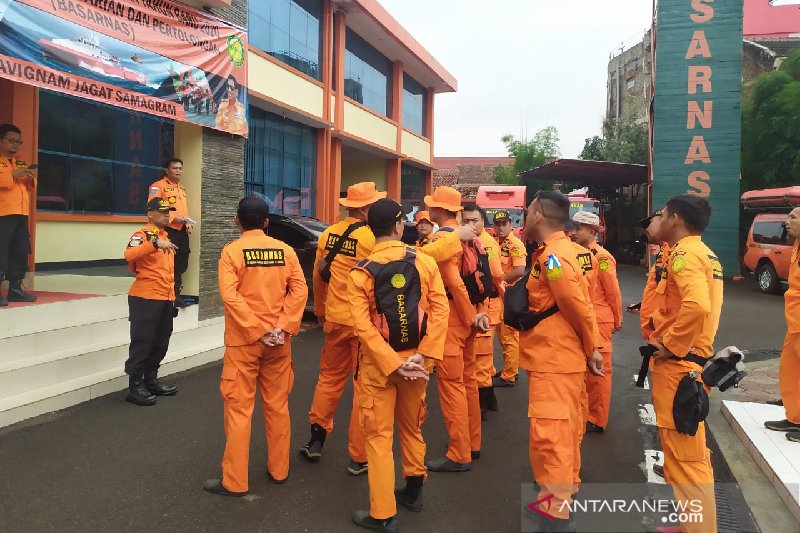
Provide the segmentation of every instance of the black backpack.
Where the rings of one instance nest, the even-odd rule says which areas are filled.
[[[529,299],[527,285],[532,269],[528,267],[521,278],[512,285],[506,288],[504,299],[503,320],[505,324],[520,331],[527,331],[533,328],[545,319],[557,313],[559,310],[557,304],[539,313],[534,313],[529,310]]]
[[[462,242],[462,252],[460,268],[461,277],[472,304],[478,304],[489,298],[494,298],[499,295],[494,285],[487,252],[479,240],[476,238],[468,242]],[[455,228],[449,227],[441,227],[439,231],[453,232]]]
[[[320,259],[317,265],[320,277],[325,283],[329,283],[331,276],[331,266],[336,256],[340,253],[343,246],[346,241],[354,231],[366,225],[364,222],[355,222],[349,226],[336,242],[325,257]]]
[[[355,267],[366,272],[373,278],[375,287],[374,292],[377,315],[372,317],[374,324],[384,338],[394,350],[398,352],[417,348],[426,333],[427,315],[420,306],[421,298],[421,283],[418,270],[415,265],[416,253],[413,249],[407,248],[404,258],[383,264],[367,260],[360,261]]]

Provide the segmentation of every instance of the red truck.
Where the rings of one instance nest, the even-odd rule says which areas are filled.
[[[515,186],[497,185],[495,186],[479,186],[476,198],[476,204],[485,210],[487,218],[486,231],[494,236],[493,224],[495,212],[502,210],[508,211],[514,228],[513,232],[524,241],[522,235],[524,227],[525,213],[527,208],[526,201],[526,186]]]

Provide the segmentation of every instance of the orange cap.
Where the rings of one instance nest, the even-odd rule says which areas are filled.
[[[379,192],[374,182],[360,182],[348,187],[347,193],[347,197],[339,200],[341,205],[348,208],[358,208],[370,205],[387,196],[387,192]]]
[[[434,194],[425,196],[424,200],[426,205],[430,208],[436,207],[445,209],[451,212],[458,212],[464,209],[461,203],[461,195],[459,191],[451,187],[446,186],[436,187],[433,193]]]
[[[415,217],[415,222],[418,223],[424,220],[432,224],[432,223],[429,212],[427,211],[418,211]]]

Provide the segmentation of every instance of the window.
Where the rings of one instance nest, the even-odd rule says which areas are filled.
[[[774,245],[788,245],[787,240],[788,234],[784,223],[776,221],[774,222],[756,222],[753,227],[753,239],[755,243]]]
[[[345,48],[345,85],[344,90],[346,96],[362,104],[381,115],[388,116],[387,112],[391,105],[392,62],[382,55],[354,32],[348,28],[346,35]]]
[[[37,191],[37,210],[73,213],[143,215],[149,185],[163,176],[163,163],[173,156],[174,136],[172,123],[162,119],[40,90],[39,109],[39,181]]]
[[[318,80],[321,80],[321,25],[323,6],[322,0],[261,0],[248,2],[248,20],[250,31],[248,35],[250,44],[268,53],[277,59]]]
[[[250,107],[249,137],[246,142],[245,177],[245,194],[258,194],[268,202],[271,212],[296,215],[313,216],[315,211],[316,151],[317,151],[316,130],[301,124],[254,107]]]
[[[626,84],[627,89],[630,90],[634,88],[636,83],[636,79],[634,78],[632,78],[628,80]]]
[[[425,210],[424,202],[425,178],[426,172],[420,168],[405,164],[401,164],[401,203],[408,214],[407,219],[413,221],[415,213],[420,210]]]
[[[426,131],[426,91],[422,85],[406,74],[404,74],[403,83],[403,126],[404,128],[424,136]]]

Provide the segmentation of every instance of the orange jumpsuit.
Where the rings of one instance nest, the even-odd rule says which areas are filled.
[[[373,323],[372,317],[376,315],[374,279],[363,270],[355,269],[350,273],[349,293],[355,331],[362,346],[362,354],[359,364],[359,414],[366,442],[370,499],[370,517],[384,519],[394,516],[397,512],[394,492],[395,480],[395,468],[393,452],[393,431],[396,420],[399,434],[403,477],[428,476],[424,461],[427,448],[420,429],[428,411],[425,402],[427,380],[407,380],[394,373],[408,356],[418,353],[430,359],[442,360],[449,310],[447,299],[442,280],[435,262],[432,258],[420,253],[415,261],[421,284],[420,306],[427,314],[427,334],[414,349],[397,352],[387,343]],[[402,259],[408,249],[401,241],[386,241],[377,245],[368,260],[383,263]]]
[[[616,262],[615,258],[597,243],[591,243],[589,249],[596,261],[596,281],[591,293],[600,336],[598,349],[603,356],[605,376],[597,376],[588,371],[585,375],[589,409],[588,420],[597,426],[605,428],[608,424],[612,387],[612,339],[613,331],[621,326],[622,320],[622,306],[621,293],[617,277]]]
[[[519,365],[519,331],[505,324],[501,319],[498,323],[497,329],[502,347],[504,364],[500,377],[504,380],[514,382],[517,377]],[[499,241],[501,262],[503,274],[507,274],[514,267],[526,265],[526,249],[521,240],[512,233],[503,240]],[[503,313],[501,304],[500,314],[501,318]],[[496,372],[493,366],[493,374]]]
[[[486,303],[486,311],[489,315],[491,328],[488,332],[477,332],[475,339],[476,379],[479,388],[492,387],[492,378],[495,372],[493,357],[493,349],[494,331],[502,322],[502,300],[504,291],[503,284],[504,271],[498,252],[498,242],[484,230],[478,238],[487,252],[492,273],[493,282],[498,292],[498,297],[489,299]]]
[[[780,362],[779,386],[782,399],[785,407],[787,420],[796,424],[800,423],[800,240],[794,246],[788,279],[789,287],[784,296],[785,300],[785,310],[787,325],[787,331]]]
[[[473,326],[477,312],[476,307],[471,302],[460,274],[461,250],[459,245],[459,250],[444,261],[436,258],[444,284],[448,292],[450,310],[443,359],[437,366],[437,382],[441,408],[449,436],[449,445],[445,456],[452,461],[463,464],[471,463],[471,451],[480,451],[481,441],[481,430],[480,407],[477,387],[474,349],[475,331]],[[431,239],[434,244],[452,232],[438,230]],[[442,226],[454,228],[458,227],[457,219],[450,219]]]
[[[685,357],[689,352],[705,358],[713,357],[713,344],[719,323],[723,298],[722,267],[712,251],[702,242],[700,236],[688,236],[677,242],[668,258],[664,275],[656,290],[657,297],[652,322],[655,330],[651,335],[650,342],[660,342],[677,357]],[[679,382],[690,371],[700,372],[702,368],[697,364],[683,360],[668,359],[654,362],[651,377],[651,388],[658,429],[664,453],[664,472],[666,481],[671,484],[677,500],[702,500],[704,518],[701,524],[681,524],[688,531],[716,531],[714,478],[709,451],[706,446],[705,423],[701,422],[695,436],[678,433],[673,420],[673,402]]]
[[[314,301],[315,316],[326,318],[323,328],[325,339],[321,354],[319,376],[309,414],[309,423],[321,425],[328,434],[334,430],[333,417],[347,382],[354,373],[360,343],[354,332],[348,290],[349,273],[356,264],[371,254],[375,243],[374,235],[366,225],[352,232],[332,263],[330,281],[326,284],[320,276],[317,266],[341,237],[351,224],[359,222],[357,218],[347,217],[345,219],[327,228],[319,238],[313,275]],[[348,433],[348,448],[351,459],[361,463],[366,462],[363,433],[358,421],[358,381],[353,379],[354,391]]]
[[[552,495],[548,512],[553,516],[564,519],[570,518],[568,508],[564,505],[578,489],[581,460],[580,448],[585,428],[584,408],[585,394],[584,373],[587,367],[587,360],[595,352],[597,335],[587,281],[577,260],[575,246],[563,232],[555,232],[532,255],[532,270],[527,284],[530,310],[538,314],[558,304],[559,311],[544,320],[533,329],[520,333],[520,366],[529,372],[529,395],[528,414],[530,425],[529,455],[534,477],[540,488],[539,499]]]
[[[656,301],[658,297],[656,291],[657,287],[665,268],[666,262],[670,253],[670,248],[668,244],[664,243],[661,247],[653,265],[649,270],[645,288],[643,292],[640,310],[640,325],[643,338],[649,341],[654,330],[652,322],[653,315],[658,305]]]
[[[124,253],[124,257],[131,271],[136,277],[129,291],[130,296],[153,300],[173,301],[175,297],[173,281],[174,264],[171,252],[163,252],[156,247],[153,241],[159,239],[169,241],[167,233],[151,224],[149,224],[133,234]]]
[[[225,350],[220,385],[224,406],[224,424],[227,441],[222,461],[222,485],[231,492],[248,492],[248,469],[251,423],[257,387],[261,398],[267,444],[267,470],[274,480],[283,480],[289,475],[290,421],[288,398],[292,389],[294,376],[289,335],[298,334],[308,292],[303,272],[296,254],[291,247],[280,241],[267,236],[259,229],[245,231],[240,238],[226,245],[221,254],[218,271],[220,296],[225,309]],[[285,344],[269,348],[259,340],[276,326],[286,332]]]
[[[172,182],[165,175],[163,178],[151,184],[148,190],[148,202],[154,198],[160,198],[167,199],[176,210],[170,212],[170,222],[169,227],[179,231],[184,227],[183,223],[178,223],[174,222],[176,215],[185,218],[189,218],[187,197],[185,189],[180,182]]]
[[[27,168],[26,162],[21,158],[13,156],[11,161],[0,155],[0,216],[13,215],[23,215],[28,216],[30,211],[30,193],[35,187],[35,182],[27,180],[15,180],[12,175],[13,170]]]

